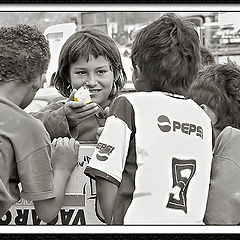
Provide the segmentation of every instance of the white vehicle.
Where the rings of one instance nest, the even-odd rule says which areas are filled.
[[[49,86],[50,85],[51,77],[53,73],[57,70],[58,62],[59,55],[62,47],[65,42],[77,29],[77,25],[74,23],[65,23],[61,24],[53,25],[45,29],[44,34],[48,41],[49,41],[50,51],[51,57],[47,73],[46,72],[47,86]]]

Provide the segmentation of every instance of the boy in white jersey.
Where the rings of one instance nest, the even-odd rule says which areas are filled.
[[[210,177],[211,159],[211,128],[210,119],[196,103],[184,97],[200,66],[199,38],[191,22],[184,22],[174,14],[166,14],[138,32],[133,43],[131,57],[133,68],[133,80],[137,93],[122,95],[116,99],[110,110],[110,114],[89,165],[86,169],[85,173],[96,178],[97,186],[97,195],[103,215],[107,224],[190,224],[200,223],[204,215],[206,204]]]
[[[207,224],[229,224],[234,225],[240,223],[240,152],[239,148],[240,138],[240,113],[240,67],[230,62],[226,64],[218,64],[214,66],[210,66],[199,72],[199,75],[190,88],[190,97],[198,103],[206,112],[212,120],[214,134],[213,139],[215,141],[212,165],[211,180],[206,211],[204,221]]]

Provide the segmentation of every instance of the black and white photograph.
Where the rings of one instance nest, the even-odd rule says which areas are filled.
[[[132,233],[164,233],[174,232],[225,233],[240,232],[237,227],[240,223],[240,9],[237,5],[201,5],[131,4],[127,5],[82,4],[50,4],[0,5],[0,232],[25,231],[87,233],[113,233],[117,232]]]

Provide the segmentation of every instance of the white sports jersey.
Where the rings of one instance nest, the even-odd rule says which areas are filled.
[[[85,172],[93,176],[97,175],[105,178],[119,186],[114,209],[113,224],[122,224],[133,225],[148,224],[152,225],[161,224],[201,224],[205,211],[209,187],[212,156],[212,132],[210,119],[200,107],[194,101],[158,92],[140,92],[122,95],[115,100],[106,124],[90,162]]]

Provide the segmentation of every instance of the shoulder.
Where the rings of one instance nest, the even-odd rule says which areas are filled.
[[[215,146],[215,150],[217,150],[219,148],[225,148],[231,146],[235,146],[235,147],[239,146],[240,140],[240,130],[229,126],[227,126],[221,131],[216,140]]]
[[[116,117],[126,123],[129,129],[133,130],[134,121],[134,110],[132,105],[130,101],[129,102],[128,94],[124,94],[117,97],[113,102],[111,107],[110,108],[109,117],[112,116]]]
[[[124,114],[129,111],[131,112],[132,110],[132,105],[129,100],[127,96],[128,95],[121,95],[114,99],[114,100],[110,109],[110,115],[120,114]]]
[[[119,106],[122,108],[128,108],[132,109],[134,105],[136,105],[139,100],[145,101],[144,99],[148,98],[149,96],[152,97],[152,94],[150,94],[146,92],[136,92],[132,93],[129,93],[121,94],[117,97],[114,100],[112,104],[115,108]]]
[[[224,128],[217,138],[215,143],[214,154],[216,156],[220,157],[227,158],[231,159],[240,163],[240,147],[239,149],[240,143],[240,130],[229,126],[225,128]]]
[[[9,137],[7,133],[6,132],[3,136],[0,131],[0,152],[6,152],[4,153],[8,152],[10,154],[12,151],[13,153],[12,149],[12,145],[10,135]],[[7,156],[3,154],[2,156],[5,157]]]
[[[17,141],[23,141],[23,138],[27,140],[28,144],[32,144],[40,146],[44,146],[49,144],[51,140],[50,139],[49,133],[48,133],[43,124],[39,119],[37,119],[26,113],[25,112],[21,118],[21,124],[20,124],[18,129],[15,130],[17,133],[15,137],[13,138]]]

